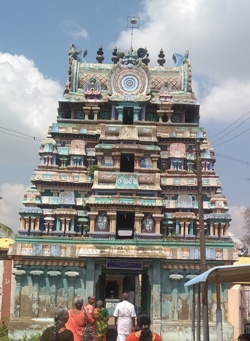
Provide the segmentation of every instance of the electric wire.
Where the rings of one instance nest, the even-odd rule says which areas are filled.
[[[232,129],[228,132],[216,140],[212,142],[214,143],[212,144],[217,144],[215,143],[219,141],[228,135],[232,132],[234,131],[243,124],[250,119],[250,117],[247,118],[239,124],[234,128]]]
[[[222,145],[228,142],[230,142],[238,137],[242,135],[250,130],[250,128],[247,129],[239,134],[237,135],[232,137],[232,138],[225,141],[221,143],[213,145],[214,148]]]
[[[237,162],[245,165],[250,166],[250,161],[241,160],[227,155],[221,154],[217,153],[219,154],[215,154],[215,156],[221,158],[231,161]]]
[[[241,116],[233,122],[228,126],[219,132],[214,135],[213,134],[210,138],[216,137],[217,136],[221,134],[232,126],[244,117],[249,114],[250,114],[250,111],[247,112]]]
[[[24,139],[37,141],[41,141],[43,139],[40,137],[33,136],[25,133],[20,132],[16,130],[6,128],[2,126],[0,126],[0,133],[7,135]],[[6,131],[1,131],[4,130]]]

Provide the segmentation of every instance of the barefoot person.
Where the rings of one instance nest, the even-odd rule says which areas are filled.
[[[115,310],[113,315],[115,318],[115,327],[117,331],[117,340],[115,341],[125,341],[125,340],[130,333],[134,330],[135,324],[135,320],[136,314],[134,305],[129,302],[128,301],[129,297],[129,293],[123,293],[122,297],[123,301],[118,303],[115,308]]]
[[[69,330],[71,330],[74,336],[74,341],[82,341],[82,335],[84,327],[86,323],[85,318],[85,314],[83,309],[83,300],[80,298],[74,298],[73,308],[69,310],[69,318],[67,323],[66,326]],[[86,313],[87,323],[92,325],[95,322],[92,316],[86,310]]]
[[[107,310],[103,305],[103,301],[99,300],[97,302],[97,306],[95,310],[95,314],[99,317],[98,318],[96,321],[96,328],[97,340],[100,341],[106,341],[106,337],[108,326],[109,315]]]

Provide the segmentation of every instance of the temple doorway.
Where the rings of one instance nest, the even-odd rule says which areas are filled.
[[[98,280],[96,284],[96,291],[95,295],[97,300],[100,299],[105,302],[106,307],[109,311],[110,316],[112,316],[116,304],[122,300],[122,296],[123,292],[129,292],[129,301],[134,304],[137,315],[142,309],[149,312],[150,312],[151,290],[148,274],[145,271],[138,273],[138,271],[121,270],[117,269],[117,270],[110,272],[111,271],[104,272],[100,275]],[[111,322],[112,325],[112,319]]]
[[[116,239],[133,239],[134,233],[135,216],[135,212],[123,211],[119,211],[117,212],[116,223]]]
[[[128,125],[133,125],[133,112],[134,108],[132,107],[125,107],[123,111],[123,124]]]
[[[134,154],[126,153],[121,153],[120,160],[120,172],[126,172],[133,173],[134,171]]]

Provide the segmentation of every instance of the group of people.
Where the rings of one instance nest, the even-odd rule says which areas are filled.
[[[54,325],[46,329],[42,334],[40,341],[106,341],[106,336],[108,327],[109,315],[101,300],[97,301],[96,308],[94,308],[95,298],[94,296],[88,296],[88,304],[84,306],[82,298],[75,298],[72,309],[68,309],[62,306],[58,306],[54,312]],[[160,336],[150,330],[150,323],[151,323],[149,315],[145,313],[140,313],[137,318],[137,325],[139,329],[135,331],[135,322],[136,314],[134,305],[129,302],[129,294],[125,292],[122,296],[122,301],[117,304],[114,311],[115,326],[117,333],[117,341],[162,341]],[[87,330],[91,330],[92,331],[88,334]]]
[[[106,341],[106,336],[108,325],[109,315],[101,300],[97,301],[96,308],[94,308],[95,298],[94,296],[88,296],[88,304],[84,306],[82,298],[75,298],[73,304],[73,308],[68,310],[68,309],[62,306],[57,307],[54,312],[54,326],[46,328],[42,335],[40,341]],[[91,332],[89,338],[88,337],[86,331],[90,326]]]

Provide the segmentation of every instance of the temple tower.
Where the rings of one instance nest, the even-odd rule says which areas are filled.
[[[75,296],[82,296],[86,302],[87,296],[94,294],[96,298],[105,300],[111,314],[115,304],[124,290],[133,290],[135,294],[135,305],[137,310],[144,308],[150,312],[154,329],[168,340],[186,340],[190,333],[191,295],[184,287],[184,282],[200,273],[200,234],[198,196],[197,161],[201,164],[202,190],[207,268],[224,264],[231,264],[238,257],[228,234],[230,219],[226,198],[222,194],[221,183],[214,169],[215,160],[214,151],[204,129],[199,126],[199,104],[192,90],[191,64],[187,54],[173,54],[175,66],[165,67],[164,50],[159,51],[158,66],[149,66],[149,52],[143,49],[129,50],[120,55],[115,48],[111,64],[104,64],[104,53],[101,47],[98,51],[96,64],[87,63],[78,58],[84,52],[73,47],[69,53],[68,79],[63,95],[59,100],[57,122],[51,124],[39,150],[40,161],[31,178],[31,188],[24,194],[23,206],[20,210],[21,224],[19,235],[9,253],[14,260],[16,280],[15,313],[11,321],[13,336],[17,332],[20,320],[25,319],[30,327],[32,318],[36,320],[38,329],[43,327],[43,318],[48,317],[53,307],[59,303],[70,307]],[[210,309],[214,305],[211,294]]]

